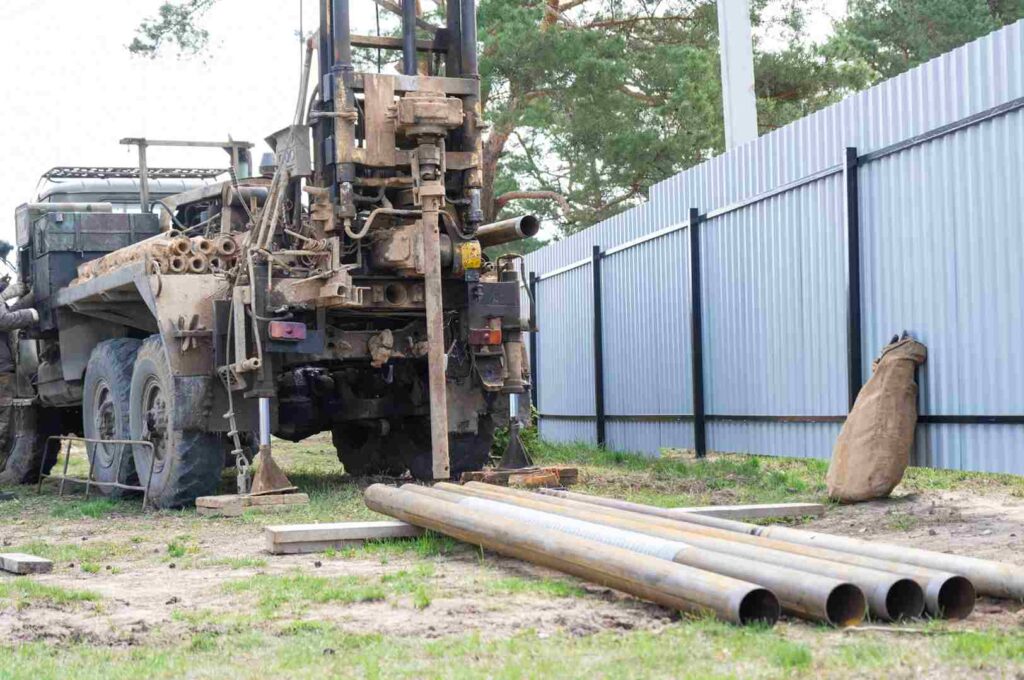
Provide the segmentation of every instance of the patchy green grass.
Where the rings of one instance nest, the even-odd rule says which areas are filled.
[[[538,594],[550,597],[564,598],[569,597],[582,597],[587,594],[581,587],[568,581],[555,578],[535,578],[514,576],[490,579],[484,582],[484,588],[487,593],[494,595],[511,595],[523,593]]]
[[[1001,664],[1008,661],[1017,662],[1024,661],[1024,634],[1020,631],[1010,631],[988,632],[968,631],[951,634],[940,642],[940,649],[944,658],[963,663],[973,668],[983,668]]]
[[[130,511],[133,504],[104,498],[94,498],[87,500],[71,500],[52,506],[51,517],[58,519],[100,518],[105,517],[113,513],[125,510]]]
[[[428,563],[419,563],[414,566],[377,577],[350,575],[327,577],[315,576],[297,571],[284,575],[259,574],[244,580],[230,582],[223,587],[227,592],[245,594],[254,596],[261,613],[268,617],[279,616],[284,612],[302,612],[310,605],[329,604],[349,604],[378,601],[409,596],[415,608],[425,608],[431,603],[435,593],[433,582],[435,576],[434,567]]]
[[[204,560],[197,564],[198,567],[203,568],[226,567],[232,569],[262,569],[268,567],[268,560],[264,558],[254,557],[232,557],[230,558],[221,558]]]
[[[182,534],[175,537],[167,543],[166,550],[165,560],[191,558],[193,559],[201,553],[201,549],[197,542],[195,537],[189,534]]]
[[[574,464],[582,469],[580,491],[618,496],[632,501],[662,506],[695,505],[714,503],[760,503],[806,501],[826,502],[826,493],[824,478],[828,463],[818,460],[732,455],[712,455],[703,460],[696,460],[692,456],[670,451],[658,458],[633,453],[605,450],[582,444],[556,444],[541,442],[534,446],[533,457],[540,464]]]
[[[742,628],[700,619],[681,621],[656,632],[605,632],[585,636],[557,635],[539,636],[531,630],[494,638],[472,633],[435,639],[346,632],[333,624],[312,620],[295,620],[284,625],[257,624],[246,630],[229,628],[192,632],[186,643],[130,648],[72,644],[55,647],[38,642],[9,647],[1,678],[42,680],[59,677],[112,680],[146,677],[155,680],[194,676],[199,668],[202,677],[373,678],[672,678],[690,680],[710,678],[809,679],[836,672],[846,677],[943,676],[923,653],[920,639],[891,638],[853,639],[839,635],[826,646],[786,639],[779,631],[762,628]],[[947,674],[971,677],[970,669],[981,668],[977,659],[962,665],[950,658]],[[869,649],[870,661],[862,666],[859,659]],[[893,651],[881,657],[878,648],[888,646]],[[886,664],[876,664],[884,656]]]
[[[284,613],[286,607],[292,611],[301,611],[309,604],[337,603],[342,604],[384,600],[388,592],[379,581],[356,576],[322,577],[296,572],[283,576],[260,574],[247,579],[228,583],[223,587],[227,592],[253,595],[263,616],[272,617]]]
[[[135,545],[116,542],[89,540],[64,543],[53,543],[45,541],[33,541],[16,545],[5,549],[6,551],[26,553],[54,561],[56,567],[65,567],[71,565],[94,564],[99,565],[127,556],[136,550]]]
[[[51,606],[66,606],[84,602],[93,602],[98,601],[102,598],[96,593],[86,590],[70,589],[42,583],[22,577],[0,580],[0,610],[4,604],[13,604],[16,608],[21,609],[34,604],[45,604]],[[3,677],[1,667],[0,677]]]
[[[326,558],[363,559],[367,557],[375,557],[385,564],[395,558],[404,557],[430,558],[452,554],[457,551],[465,551],[471,548],[447,536],[427,530],[421,537],[409,539],[387,539],[369,540],[361,545],[347,547],[339,549],[328,549],[323,553]]]

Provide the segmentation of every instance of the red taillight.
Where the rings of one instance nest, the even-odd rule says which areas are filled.
[[[469,343],[472,345],[498,345],[502,344],[502,332],[500,328],[497,329],[471,329],[469,333]]]
[[[305,340],[307,329],[305,323],[294,322],[273,321],[269,323],[268,330],[269,337],[276,340],[297,341]]]

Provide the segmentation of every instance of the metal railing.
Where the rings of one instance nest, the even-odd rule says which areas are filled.
[[[41,494],[44,480],[48,478],[59,480],[58,497],[63,497],[66,482],[81,484],[85,486],[85,499],[90,498],[91,487],[114,488],[131,491],[139,491],[143,493],[142,507],[145,511],[149,501],[149,493],[156,461],[154,445],[150,442],[139,440],[105,439],[97,439],[67,436],[50,436],[46,442],[46,450],[49,450],[51,441],[59,441],[62,447],[66,443],[62,474],[56,475],[44,473],[47,456],[43,455],[40,466],[37,493]],[[88,448],[89,444],[96,445],[120,445],[114,463],[116,469],[121,470],[122,457],[127,446],[143,446],[149,448],[152,462],[145,485],[132,485],[119,482],[102,482],[94,479],[96,453],[89,455]],[[72,444],[77,442],[86,444],[86,456],[89,463],[89,470],[86,478],[68,476],[68,470],[72,452]],[[61,453],[58,448],[58,458]]]

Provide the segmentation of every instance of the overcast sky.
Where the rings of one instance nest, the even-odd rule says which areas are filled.
[[[153,60],[133,56],[125,49],[142,19],[153,15],[163,0],[2,0],[0,6],[0,92],[4,93],[0,117],[0,146],[5,160],[0,164],[0,238],[14,241],[13,213],[16,206],[34,198],[39,174],[56,165],[136,165],[136,151],[117,142],[125,136],[219,141],[230,137],[258,143],[254,156],[257,163],[264,148],[263,137],[291,122],[297,91],[300,48],[297,35],[301,4],[307,32],[315,26],[318,0],[221,0],[202,21],[212,36],[212,49],[204,59],[177,60],[172,54]],[[150,166],[226,167],[227,155],[218,150],[152,149],[149,155]],[[828,34],[831,19],[845,11],[845,0],[804,0],[823,11],[809,29],[816,38]],[[375,18],[371,0],[354,1],[353,30],[372,34]]]

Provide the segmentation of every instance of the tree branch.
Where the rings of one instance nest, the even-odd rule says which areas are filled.
[[[512,191],[501,195],[495,199],[496,212],[500,211],[507,203],[513,200],[549,200],[558,203],[562,211],[564,217],[568,217],[572,209],[566,198],[562,194],[552,191]]]
[[[376,4],[382,8],[398,15],[398,16],[402,16],[402,9],[400,5],[389,0],[373,0]],[[417,27],[436,33],[440,28],[422,19],[417,16],[416,23]]]
[[[689,16],[671,15],[673,16],[640,16],[623,19],[613,19],[595,21],[588,24],[583,25],[582,28],[590,29],[601,28],[618,28],[625,27],[632,28],[641,22],[689,22],[694,20]]]

